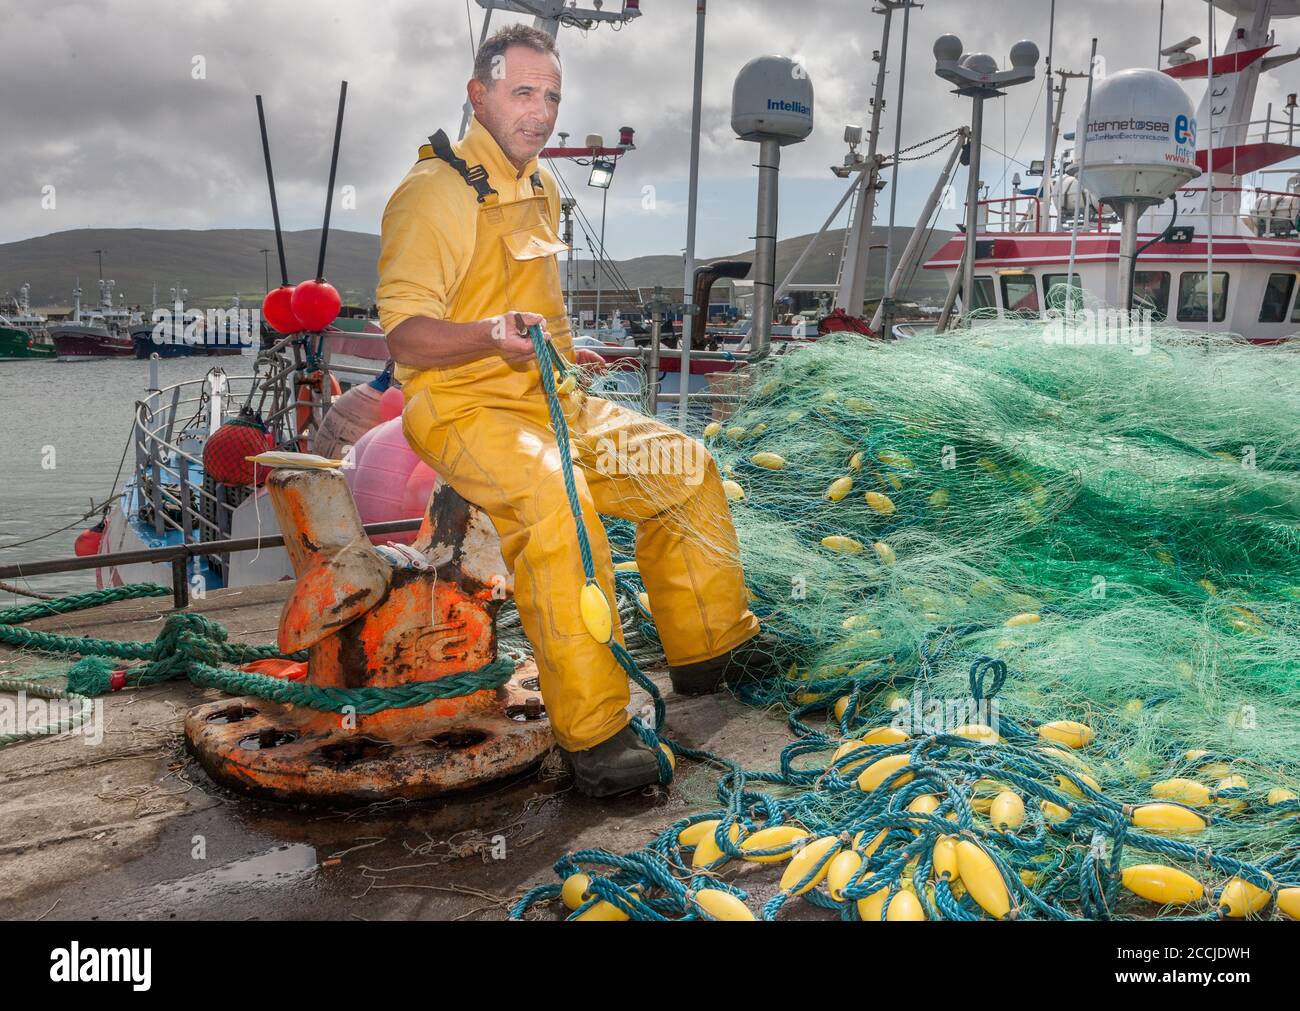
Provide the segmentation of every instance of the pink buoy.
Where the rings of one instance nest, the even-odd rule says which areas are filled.
[[[405,398],[400,388],[390,386],[380,398],[379,415],[381,421],[387,421],[398,417],[402,414],[405,403]]]
[[[423,516],[425,512],[437,478],[436,472],[420,459],[410,475],[405,486],[403,500],[403,511],[409,515]]]
[[[368,524],[422,518],[423,506],[408,512],[406,493],[408,482],[420,461],[405,439],[401,418],[397,417],[382,423],[365,434],[354,447],[353,458],[355,465],[351,472],[351,488],[362,522]],[[377,535],[371,538],[376,543],[410,543],[415,539],[416,531],[406,533]]]

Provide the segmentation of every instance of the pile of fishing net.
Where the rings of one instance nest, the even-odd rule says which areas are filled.
[[[776,769],[753,770],[674,744],[674,751],[720,768],[717,808],[678,823],[635,854],[580,851],[555,865],[565,884],[534,889],[514,911],[557,897],[579,918],[775,917],[795,895],[848,919],[1300,916],[1300,355],[1169,330],[1138,346],[1075,346],[1046,340],[1043,323],[993,322],[956,334],[885,343],[834,337],[766,363],[737,413],[703,432],[723,472],[755,610],[778,651],[782,676],[740,686],[746,702],[785,705],[795,736]],[[617,558],[630,557],[630,530],[610,524]],[[640,591],[635,571],[618,574],[629,597]],[[652,636],[652,615],[641,597],[644,631]]]

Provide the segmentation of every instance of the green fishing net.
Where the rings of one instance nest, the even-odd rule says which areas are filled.
[[[745,897],[744,839],[778,825],[807,836],[783,842],[785,879],[761,911],[771,918],[796,894],[849,920],[916,913],[933,919],[1278,915],[1300,869],[1300,356],[1288,349],[1162,329],[1126,343],[1082,343],[1039,322],[1005,321],[885,343],[836,336],[766,362],[736,412],[703,430],[727,485],[754,609],[762,620],[778,674],[739,685],[739,695],[757,705],[784,705],[797,736],[776,770],[741,770],[720,757],[674,748],[720,767],[719,808],[677,824],[638,855],[572,854],[556,866],[562,877],[588,873],[584,907],[644,918],[700,915],[700,889]],[[707,861],[682,829],[708,821]],[[965,860],[960,874],[939,855],[959,841]],[[637,591],[635,573],[620,573],[620,584]],[[610,529],[617,550],[628,532]]]

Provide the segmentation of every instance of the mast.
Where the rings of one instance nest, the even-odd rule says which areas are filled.
[[[709,311],[707,306],[700,307],[693,304],[693,277],[695,266],[695,258],[701,120],[702,112],[702,80],[707,0],[697,0],[696,24],[688,195],[687,233],[684,266],[684,306],[682,330],[680,340],[680,377],[682,375],[679,422],[684,431],[689,423],[689,400],[687,394],[694,313]]]
[[[865,174],[846,242],[846,256],[841,268],[841,283],[833,305],[854,316],[862,315],[864,306],[870,247],[870,232],[873,219],[881,157],[877,153],[881,117],[884,106],[884,91],[891,23],[894,11],[910,5],[911,0],[879,0],[879,6],[872,11],[885,17],[872,106],[867,158],[862,170]]]

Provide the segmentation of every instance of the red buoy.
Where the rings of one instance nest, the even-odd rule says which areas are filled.
[[[242,415],[227,421],[208,438],[203,448],[203,462],[205,473],[218,483],[234,486],[247,486],[265,479],[266,471],[255,475],[257,468],[247,457],[259,455],[267,449],[266,429],[256,418]]]
[[[74,543],[74,551],[77,556],[84,557],[98,554],[100,549],[105,530],[104,524],[102,522],[96,526],[82,531],[77,537]]]
[[[293,313],[301,323],[304,329],[311,331],[322,331],[337,318],[341,305],[341,299],[336,289],[325,280],[307,280],[302,282],[293,289],[291,304]]]
[[[272,328],[281,333],[294,333],[304,329],[312,329],[301,324],[294,312],[291,304],[295,288],[288,285],[283,285],[266,294],[262,306],[262,316]]]

